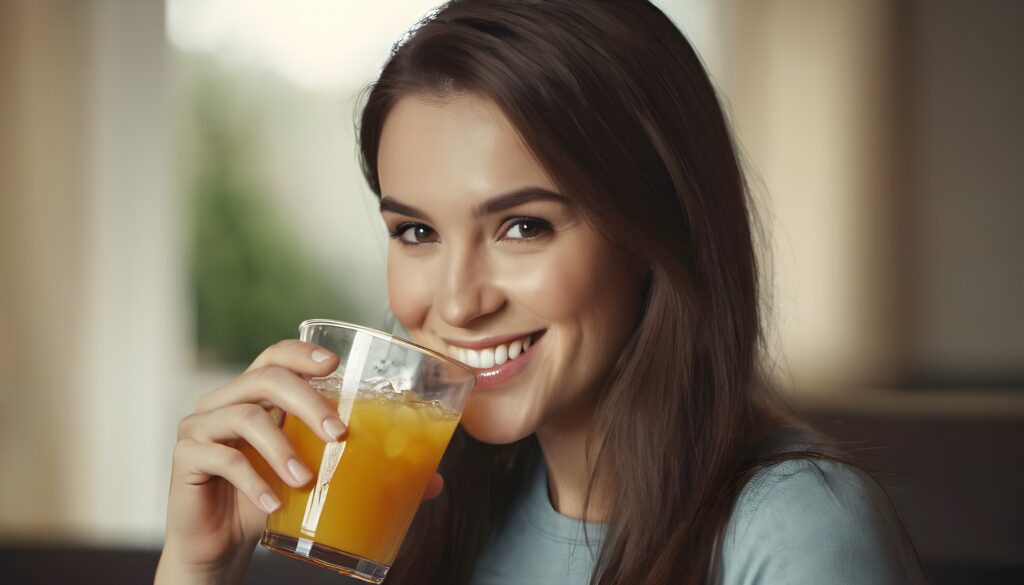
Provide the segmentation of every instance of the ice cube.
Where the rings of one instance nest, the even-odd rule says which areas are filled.
[[[340,392],[344,378],[335,373],[325,377],[317,377],[311,378],[309,382],[313,387],[315,389],[322,392]]]
[[[443,403],[439,400],[432,400],[425,403],[425,408],[423,409],[428,417],[432,420],[439,420],[448,417],[448,411]]]
[[[361,381],[360,383],[359,390],[363,392],[369,392],[382,395],[387,395],[399,393],[395,388],[389,379],[381,377],[372,377]]]
[[[397,405],[393,408],[392,419],[392,423],[395,427],[413,429],[420,423],[420,416],[415,407],[403,403]]]
[[[404,452],[409,443],[409,437],[406,433],[396,430],[392,430],[387,433],[385,441],[385,456],[388,458],[396,458]]]
[[[365,390],[377,392],[390,392],[394,391],[393,385],[389,379],[381,377],[373,377],[362,380],[360,383],[360,390]]]

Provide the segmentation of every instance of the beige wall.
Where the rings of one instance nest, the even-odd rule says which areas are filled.
[[[889,328],[897,314],[884,293],[896,284],[889,249],[892,237],[891,210],[898,179],[890,166],[894,153],[892,54],[894,28],[892,3],[881,0],[858,2],[807,0],[779,0],[764,2],[732,0],[722,5],[724,66],[720,84],[726,94],[751,185],[771,241],[768,277],[774,279],[770,321],[781,382],[799,392],[833,392],[890,375],[896,334]]]
[[[70,513],[69,487],[58,471],[72,462],[61,432],[75,425],[74,417],[57,390],[72,364],[81,326],[76,309],[80,293],[73,285],[83,277],[82,267],[69,252],[82,246],[85,237],[77,218],[88,211],[77,191],[85,179],[85,141],[82,118],[81,88],[88,74],[67,57],[86,53],[87,40],[80,27],[84,5],[57,6],[57,2],[6,2],[0,5],[1,76],[0,118],[3,122],[0,184],[3,284],[0,288],[0,355],[3,379],[0,412],[0,465],[5,469],[0,511],[4,526],[56,526]]]
[[[170,189],[167,105],[169,84],[161,2],[26,0],[1,3],[3,99],[0,104],[3,208],[0,230],[3,235],[2,342],[3,372],[0,418],[0,468],[5,472],[0,503],[0,537],[80,538],[133,541],[139,536],[152,539],[162,520],[172,427],[167,410],[182,378],[185,349],[182,270],[177,236],[179,209]]]
[[[772,324],[781,382],[803,396],[861,394],[865,386],[944,388],[976,393],[979,389],[1019,391],[1024,377],[1024,261],[1020,260],[1024,244],[1024,173],[1019,162],[1024,134],[1024,75],[1018,61],[1024,45],[1019,31],[1024,3],[993,0],[966,3],[953,1],[729,0],[720,4],[722,67],[718,77],[732,111],[733,124],[751,182],[770,231],[774,284]]]

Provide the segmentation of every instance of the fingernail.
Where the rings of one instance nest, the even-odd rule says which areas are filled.
[[[296,481],[303,483],[307,482],[312,476],[311,472],[301,463],[296,458],[291,458],[287,463],[288,470],[292,474]]]
[[[314,362],[321,363],[331,358],[332,354],[326,350],[320,349],[316,349],[311,353],[311,358]]]
[[[265,492],[260,496],[259,500],[262,506],[267,513],[272,513],[280,507],[280,502],[274,495],[268,492]]]
[[[322,424],[325,432],[336,440],[340,439],[346,431],[347,428],[339,419],[331,417],[324,420]]]

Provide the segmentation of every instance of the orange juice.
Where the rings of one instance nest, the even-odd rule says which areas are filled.
[[[267,529],[293,538],[309,540],[384,565],[391,565],[421,500],[424,491],[442,456],[458,422],[458,415],[444,410],[439,404],[359,395],[354,402],[348,424],[348,436],[343,442],[326,444],[300,420],[290,416],[286,417],[283,429],[301,459],[314,473],[314,479],[304,488],[297,489],[281,484],[282,508],[269,517]],[[321,470],[321,462],[334,469]]]

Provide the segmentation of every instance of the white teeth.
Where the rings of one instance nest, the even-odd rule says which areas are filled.
[[[488,348],[480,351],[480,368],[490,368],[494,366],[495,362],[495,352],[493,348]]]
[[[531,345],[531,340],[529,336],[506,344],[501,344],[492,348],[476,350],[449,345],[447,349],[450,356],[472,367],[486,369],[503,364],[518,357],[527,351]]]

